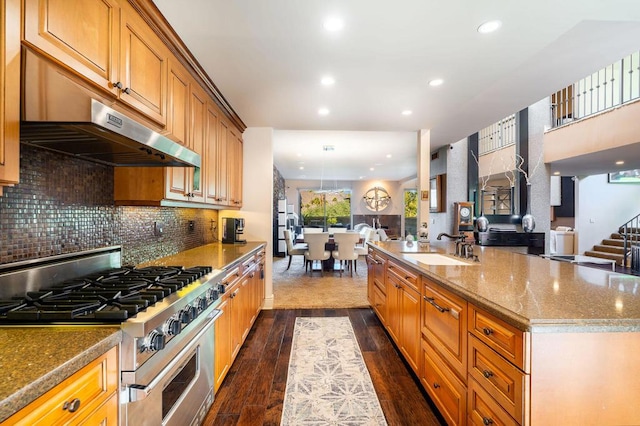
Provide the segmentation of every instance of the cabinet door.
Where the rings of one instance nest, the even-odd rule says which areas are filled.
[[[218,195],[218,177],[219,173],[218,166],[219,123],[218,118],[219,117],[217,108],[210,102],[208,101],[206,115],[206,133],[205,154],[203,159],[205,164],[204,171],[204,180],[205,202],[211,204],[218,204],[220,201]]]
[[[391,336],[398,346],[400,346],[400,328],[401,306],[401,301],[400,296],[402,289],[401,283],[397,277],[392,274],[387,274],[386,279],[387,286],[386,289],[386,300],[387,304],[386,309],[386,320],[387,328]]]
[[[120,7],[116,0],[25,0],[24,5],[25,9],[24,32],[25,43],[45,53],[65,65],[67,68],[93,83],[100,89],[116,94],[116,89],[113,85],[117,78],[118,68],[118,52],[120,41]]]
[[[184,145],[189,147],[190,125],[190,111],[189,107],[190,99],[190,93],[189,76],[185,69],[175,60],[169,60],[169,67],[168,90],[167,114],[167,130],[172,138],[179,141]],[[192,173],[191,168],[176,167],[168,167],[166,170],[166,198],[181,201],[187,201],[190,190],[190,176]]]
[[[203,175],[203,170],[209,167],[206,161],[205,148],[206,127],[207,115],[207,96],[204,91],[193,81],[191,85],[190,104],[190,128],[189,137],[191,149],[203,157],[203,164],[199,167],[193,167],[187,168],[190,182],[190,193],[189,200],[197,202],[205,202]]]
[[[225,378],[231,364],[231,316],[229,311],[230,307],[229,298],[225,297],[218,308],[222,312],[215,323],[215,354],[214,369],[215,391],[217,391]]]
[[[18,183],[19,179],[19,132],[20,108],[20,0],[5,0],[0,5],[0,15],[2,20],[0,46],[0,57],[2,61],[0,65],[0,185]],[[2,195],[2,187],[0,186],[0,195]]]
[[[400,332],[401,350],[416,374],[419,372],[420,346],[420,311],[421,299],[419,293],[405,286],[400,293],[401,303],[401,327]]]
[[[242,206],[242,195],[243,157],[243,146],[241,137],[233,130],[231,130],[228,136],[227,145],[228,143],[228,151],[227,155],[228,161],[228,169],[229,176],[228,189],[229,205],[238,208]]]
[[[467,375],[467,319],[468,311],[466,301],[430,281],[423,276],[422,281],[423,285],[422,334],[458,374],[461,378],[465,379]]]
[[[124,2],[122,6],[121,54],[119,79],[123,87],[120,93],[120,99],[140,112],[163,126],[166,124],[166,114],[167,66],[168,51],[159,38],[146,23],[128,3]]]
[[[228,194],[228,162],[227,158],[228,152],[228,142],[229,126],[226,121],[220,118],[218,128],[217,159],[217,167],[218,171],[217,174],[217,195],[216,199],[218,204],[223,205],[229,205]]]
[[[375,286],[374,281],[374,268],[375,260],[370,250],[366,258],[367,270],[367,294],[368,300],[370,304],[374,309],[376,308],[375,303],[375,295],[374,290]]]

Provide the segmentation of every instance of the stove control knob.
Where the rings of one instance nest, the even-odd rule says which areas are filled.
[[[193,320],[197,317],[199,313],[198,309],[196,305],[191,305],[187,308],[189,311],[191,320]]]
[[[169,335],[176,335],[180,333],[181,329],[181,324],[179,320],[175,318],[169,318],[165,323],[163,329],[164,332]]]
[[[215,288],[209,289],[207,293],[207,297],[210,303],[218,299],[219,297],[219,288],[216,286]]]
[[[145,351],[153,352],[158,351],[164,349],[165,345],[165,336],[164,334],[154,330],[147,335],[143,342],[143,347]]]
[[[209,303],[207,298],[205,297],[198,297],[200,298],[196,299],[196,305],[199,312],[201,312],[205,310],[207,308],[208,304]]]
[[[192,315],[190,307],[188,306],[180,311],[178,315],[179,315],[180,322],[181,322],[186,325],[190,323],[194,318]]]

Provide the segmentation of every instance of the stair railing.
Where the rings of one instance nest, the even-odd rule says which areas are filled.
[[[625,268],[628,264],[628,257],[633,249],[637,252],[632,257],[632,264],[630,265],[632,269],[636,270],[640,269],[640,214],[639,214],[624,224],[620,226],[618,232],[622,235],[624,243],[623,246],[624,250],[623,265]]]

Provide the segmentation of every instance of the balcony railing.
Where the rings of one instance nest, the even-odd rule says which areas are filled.
[[[481,155],[515,144],[516,140],[516,115],[513,114],[479,131],[478,139],[479,147],[479,155]]]
[[[589,116],[640,98],[640,50],[598,71],[551,95],[552,113],[552,119],[553,127],[557,127]]]

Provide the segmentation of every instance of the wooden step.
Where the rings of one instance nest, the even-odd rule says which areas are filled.
[[[611,238],[613,239],[604,239],[602,242],[603,245],[613,246],[622,247],[624,246],[624,240],[622,239],[615,239]]]
[[[595,251],[585,251],[585,255],[588,256],[600,258],[607,259],[615,260],[618,265],[622,265],[623,259],[624,261],[624,257],[622,254],[618,254],[606,252],[597,251],[593,250]]]
[[[622,246],[606,245],[595,245],[593,248],[594,251],[600,252],[604,252],[618,254],[624,255],[624,249]]]

